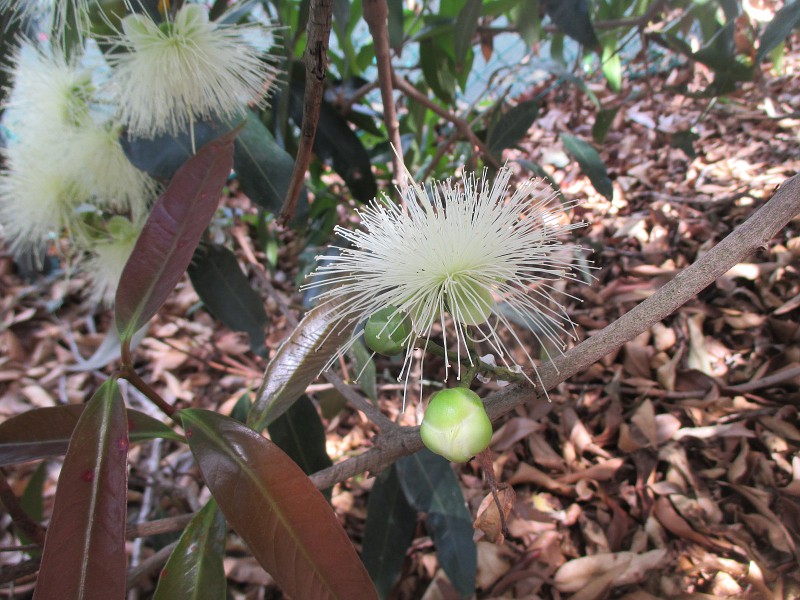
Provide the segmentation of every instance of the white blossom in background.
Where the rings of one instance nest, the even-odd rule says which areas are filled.
[[[269,57],[251,43],[256,33],[270,30],[261,24],[231,25],[210,22],[205,8],[187,3],[178,12],[173,21],[158,24],[150,16],[143,14],[129,15],[122,20],[122,32],[108,40],[119,45],[122,51],[108,57],[112,65],[111,91],[120,107],[120,120],[134,136],[152,138],[161,134],[177,134],[188,129],[195,122],[215,116],[226,117],[241,113],[251,101],[264,105],[269,86],[277,78],[278,71]]]
[[[586,269],[572,266],[580,247],[562,244],[561,237],[585,223],[570,223],[563,217],[572,204],[562,205],[551,188],[542,181],[528,180],[512,191],[509,184],[512,170],[502,167],[492,183],[484,176],[466,175],[459,184],[447,179],[424,188],[412,181],[404,195],[405,209],[386,199],[372,201],[360,214],[363,229],[353,231],[338,226],[335,232],[353,244],[335,256],[318,256],[321,263],[312,275],[318,279],[304,288],[325,288],[316,298],[334,303],[339,327],[351,327],[390,305],[410,317],[412,325],[403,344],[407,351],[400,379],[407,379],[413,350],[426,344],[435,332],[443,336],[445,347],[457,347],[460,357],[467,342],[487,344],[503,365],[513,369],[522,366],[535,369],[534,359],[518,334],[520,328],[528,329],[537,340],[564,349],[563,335],[572,335],[572,323],[555,296],[565,296],[554,289],[560,279],[575,279]],[[519,366],[509,351],[509,344],[516,346],[525,363]]]
[[[51,29],[56,37],[63,39],[70,24],[77,25],[77,33],[80,37],[84,37],[88,30],[88,22],[89,0],[0,0],[0,10],[9,10],[19,18],[25,18],[42,14],[48,14],[52,17]]]
[[[133,250],[141,229],[124,217],[116,216],[109,221],[107,234],[99,239],[87,244],[89,249],[88,256],[81,267],[88,277],[90,283],[88,296],[92,303],[109,307],[113,305],[118,284],[125,265]]]

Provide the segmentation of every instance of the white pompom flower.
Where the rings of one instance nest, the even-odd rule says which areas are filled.
[[[557,289],[556,282],[564,278],[579,281],[586,268],[574,265],[579,246],[561,243],[565,234],[586,223],[570,223],[564,214],[573,204],[561,204],[552,189],[541,180],[528,180],[511,192],[509,182],[512,171],[502,167],[492,183],[484,176],[464,175],[460,185],[450,180],[435,182],[426,188],[412,181],[404,193],[404,208],[385,198],[371,202],[360,214],[363,229],[353,231],[338,226],[335,231],[353,246],[340,249],[339,255],[317,257],[321,263],[312,275],[318,279],[304,288],[325,288],[317,298],[334,306],[337,327],[352,327],[383,310],[381,323],[403,323],[403,318],[387,318],[386,307],[410,319],[412,327],[393,326],[406,337],[399,342],[407,351],[399,379],[407,381],[414,348],[424,348],[434,335],[442,335],[445,348],[454,348],[458,359],[457,378],[461,376],[461,361],[472,364],[474,354],[465,349],[485,343],[507,368],[530,367],[535,374],[535,359],[517,331],[527,328],[535,339],[547,346],[565,349],[564,336],[575,336],[572,323],[555,296],[568,297]],[[393,335],[386,325],[383,334]],[[453,368],[448,358],[445,369]],[[532,383],[531,375],[523,374]]]
[[[252,40],[256,33],[269,32],[269,28],[259,24],[229,25],[210,21],[205,9],[199,5],[185,4],[172,21],[157,23],[147,14],[132,14],[122,19],[122,32],[110,39],[124,51],[108,56],[113,68],[111,89],[120,107],[120,120],[134,136],[150,138],[163,134],[177,134],[187,130],[194,122],[214,117],[228,117],[241,113],[251,101],[264,106],[269,86],[276,78],[278,72],[271,58],[253,45]]]
[[[125,266],[132,252],[141,230],[130,221],[122,217],[116,216],[109,221],[107,234],[100,239],[90,243],[88,257],[82,265],[82,269],[87,275],[90,282],[89,291],[89,299],[92,303],[108,307],[113,306],[118,284]]]
[[[89,0],[0,0],[0,10],[11,10],[12,14],[20,18],[24,18],[48,13],[52,18],[51,28],[57,40],[64,39],[69,32],[69,27],[77,27],[76,33],[81,38],[85,36],[88,30],[89,6]]]

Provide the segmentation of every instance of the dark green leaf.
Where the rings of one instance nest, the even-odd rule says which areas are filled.
[[[371,400],[376,401],[378,396],[376,381],[376,370],[373,358],[373,353],[366,347],[360,338],[350,347],[350,353],[353,359],[357,381],[362,390]]]
[[[323,425],[315,406],[307,396],[303,395],[285,412],[267,427],[272,441],[280,447],[305,473],[309,475],[331,466],[332,462],[326,451],[326,437]]]
[[[602,144],[605,140],[609,130],[618,112],[621,105],[616,106],[611,108],[598,111],[592,130],[592,136],[595,143]]]
[[[448,460],[425,449],[412,455],[401,458],[396,463],[401,486],[409,504],[417,510],[426,513],[426,529],[430,532],[437,550],[438,560],[450,580],[462,596],[474,594],[477,565],[477,549],[473,539],[472,517],[467,509],[456,477]]]
[[[185,271],[204,231],[217,209],[220,193],[232,168],[233,142],[238,130],[229,134],[204,146],[178,170],[166,190],[156,202],[122,273],[115,301],[116,326],[122,340],[128,340],[155,314]]]
[[[251,429],[228,417],[200,409],[188,409],[180,412],[187,438],[205,481],[229,523],[246,542],[254,556],[289,596],[303,600],[328,599],[349,600],[378,598],[375,589],[355,550],[328,503],[298,466],[274,444]]]
[[[291,334],[279,347],[267,367],[264,376],[262,386],[259,390],[247,423],[259,432],[284,412],[304,393],[306,388],[319,374],[336,350],[349,338],[351,330],[336,320],[337,305],[325,303],[309,311]]]
[[[534,100],[528,100],[520,103],[509,110],[498,119],[489,129],[487,139],[487,144],[493,155],[500,157],[504,149],[512,147],[515,143],[524,137],[538,115],[539,103]]]
[[[211,499],[194,517],[184,531],[161,573],[153,600],[226,600],[226,578],[223,566],[223,560],[225,549],[226,523],[215,501]]]
[[[437,38],[423,39],[419,44],[420,52],[420,62],[425,80],[436,96],[446,104],[452,104],[454,100],[455,84],[456,83],[450,59],[439,43]]]
[[[464,63],[468,52],[472,44],[472,39],[477,29],[482,6],[482,0],[466,0],[457,17],[454,28],[454,49],[457,69]]]
[[[286,196],[294,167],[294,161],[290,155],[277,144],[272,134],[253,111],[248,111],[245,127],[236,139],[234,147],[234,167],[243,192],[254,202],[269,212],[278,213],[281,209]]]
[[[377,183],[372,172],[369,155],[361,140],[350,127],[347,122],[331,104],[323,100],[321,107],[319,121],[313,147],[317,155],[324,160],[332,162],[333,169],[340,175],[347,185],[354,198],[363,202],[371,200],[377,195]],[[292,84],[290,107],[293,119],[299,126],[302,122],[303,86]]]
[[[133,138],[124,135],[119,139],[123,149],[130,162],[139,169],[145,171],[152,177],[161,181],[169,181],[183,164],[193,156],[191,139],[188,133],[177,136],[165,135],[157,136],[153,139]],[[195,137],[195,147],[198,151],[207,144],[231,131],[231,125],[218,122],[203,121],[194,123]]]
[[[794,0],[793,2],[787,3],[780,9],[775,14],[773,18],[767,25],[759,38],[759,45],[756,56],[756,63],[761,62],[773,50],[777,47],[784,41],[794,28],[800,25],[800,0]]]
[[[47,463],[44,461],[37,465],[36,469],[30,478],[20,499],[20,505],[31,520],[38,523],[42,521],[44,510],[43,488],[47,475]],[[18,536],[22,544],[31,544],[35,542],[29,538],[22,531],[18,531]],[[31,556],[40,556],[40,551],[37,549],[26,551]]]
[[[596,150],[588,143],[570,134],[562,133],[560,138],[566,150],[579,164],[582,170],[589,178],[595,189],[607,199],[611,200],[613,196],[613,186],[606,169],[605,165]]]
[[[67,598],[124,598],[127,560],[125,545],[127,490],[127,452],[129,444],[125,410],[116,380],[108,380],[92,397],[77,424],[59,477],[52,517],[47,531],[41,566],[34,595],[34,599]]]
[[[390,45],[392,49],[396,50],[402,47],[404,33],[404,27],[403,0],[387,0],[388,6],[388,29]]]
[[[188,271],[193,287],[204,304],[212,314],[232,330],[246,332],[249,337],[251,349],[256,353],[264,353],[265,331],[268,320],[262,299],[253,289],[240,267],[233,253],[225,247],[217,245],[205,245],[198,248],[190,265]]]
[[[587,0],[543,0],[545,11],[555,25],[567,35],[584,46],[593,49],[599,46],[599,41],[590,19],[589,4]]]
[[[696,157],[696,152],[694,148],[694,143],[699,140],[699,135],[690,129],[674,132],[670,137],[670,146],[682,150],[688,158],[692,159]]]
[[[240,422],[245,423],[250,410],[252,407],[252,401],[249,393],[244,393],[236,403],[230,413],[230,417]]]
[[[383,472],[376,480],[370,493],[362,547],[365,566],[376,586],[381,598],[385,598],[391,591],[400,574],[407,550],[412,540],[417,521],[417,513],[408,503],[401,489],[395,465]]]
[[[65,405],[33,409],[0,423],[0,466],[53,456],[61,455],[66,452],[75,427],[86,405]],[[159,421],[141,412],[127,409],[128,428],[131,442],[160,438],[182,441],[184,438]]]

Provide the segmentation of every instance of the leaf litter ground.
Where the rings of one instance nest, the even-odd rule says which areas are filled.
[[[800,541],[800,260],[800,222],[794,220],[775,240],[661,323],[552,392],[551,399],[521,407],[498,424],[493,441],[496,477],[516,492],[506,540],[496,545],[499,521],[476,463],[456,467],[464,495],[478,525],[478,598],[628,598],[799,598]],[[591,225],[580,234],[593,251],[596,282],[567,290],[585,300],[569,308],[583,338],[602,328],[660,287],[747,218],[800,164],[800,58],[795,53],[786,58],[787,76],[770,75],[717,102],[680,96],[670,86],[682,83],[701,90],[711,77],[702,67],[676,69],[664,77],[633,81],[599,152],[615,185],[614,199],[603,198],[564,153],[558,134],[565,131],[589,141],[597,110],[577,92],[560,88],[549,93],[528,138],[505,158],[534,161],[550,172],[566,197],[587,199],[576,212]],[[0,420],[36,407],[85,402],[109,370],[88,364],[76,371],[77,355],[87,357],[97,350],[112,322],[109,313],[92,314],[81,302],[82,280],[57,277],[22,280],[7,252],[0,259],[2,354],[0,358]],[[246,338],[223,327],[204,311],[185,278],[154,320],[137,353],[141,374],[170,402],[231,413],[241,398],[257,389],[266,360],[251,353]],[[128,518],[132,523],[196,512],[207,495],[187,448],[169,441],[132,447]],[[330,385],[320,382],[308,389],[320,406],[326,428],[328,454],[336,461],[364,450],[377,430],[362,414],[347,407]],[[455,598],[455,591],[439,567],[432,542],[420,524],[392,598]],[[272,351],[291,330],[280,304],[299,314],[295,286],[299,241],[284,233],[271,279],[276,292],[265,296],[270,322],[266,345]],[[281,598],[281,594],[236,536],[229,536],[225,569],[235,598]],[[335,486],[332,502],[352,540],[360,544],[373,473]],[[398,365],[377,361],[375,392],[384,414],[412,423],[420,409],[415,397],[401,416],[401,386],[392,378]],[[249,275],[266,260],[252,245],[246,224],[227,230]],[[144,562],[177,535],[173,531],[130,542],[132,561]],[[60,461],[48,461],[41,493],[45,523],[51,510]],[[6,470],[13,489],[21,497],[37,466],[28,462]],[[0,597],[26,597],[33,575],[0,588]],[[138,598],[150,597],[157,568],[138,579]],[[0,546],[17,544],[8,516],[1,518]],[[598,84],[592,89],[606,108],[620,100]],[[4,570],[26,558],[23,552],[0,553]],[[128,389],[128,404],[158,416],[133,390]],[[426,379],[435,383],[438,363],[426,360]],[[691,129],[695,155],[678,147]],[[248,210],[246,200],[233,196],[228,204]]]

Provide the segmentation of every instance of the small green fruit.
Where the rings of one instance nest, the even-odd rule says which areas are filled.
[[[370,316],[365,324],[364,337],[365,343],[373,351],[386,356],[396,355],[403,351],[408,344],[412,330],[411,320],[406,313],[393,306],[387,306]]]
[[[494,302],[491,292],[486,286],[468,277],[454,278],[448,293],[448,301],[450,305],[450,313],[464,325],[479,325],[485,323],[491,315]]]
[[[492,434],[492,426],[479,395],[465,388],[453,388],[440,391],[432,397],[423,419],[420,432],[425,446],[433,452],[442,456],[453,462],[465,462],[488,447]]]

